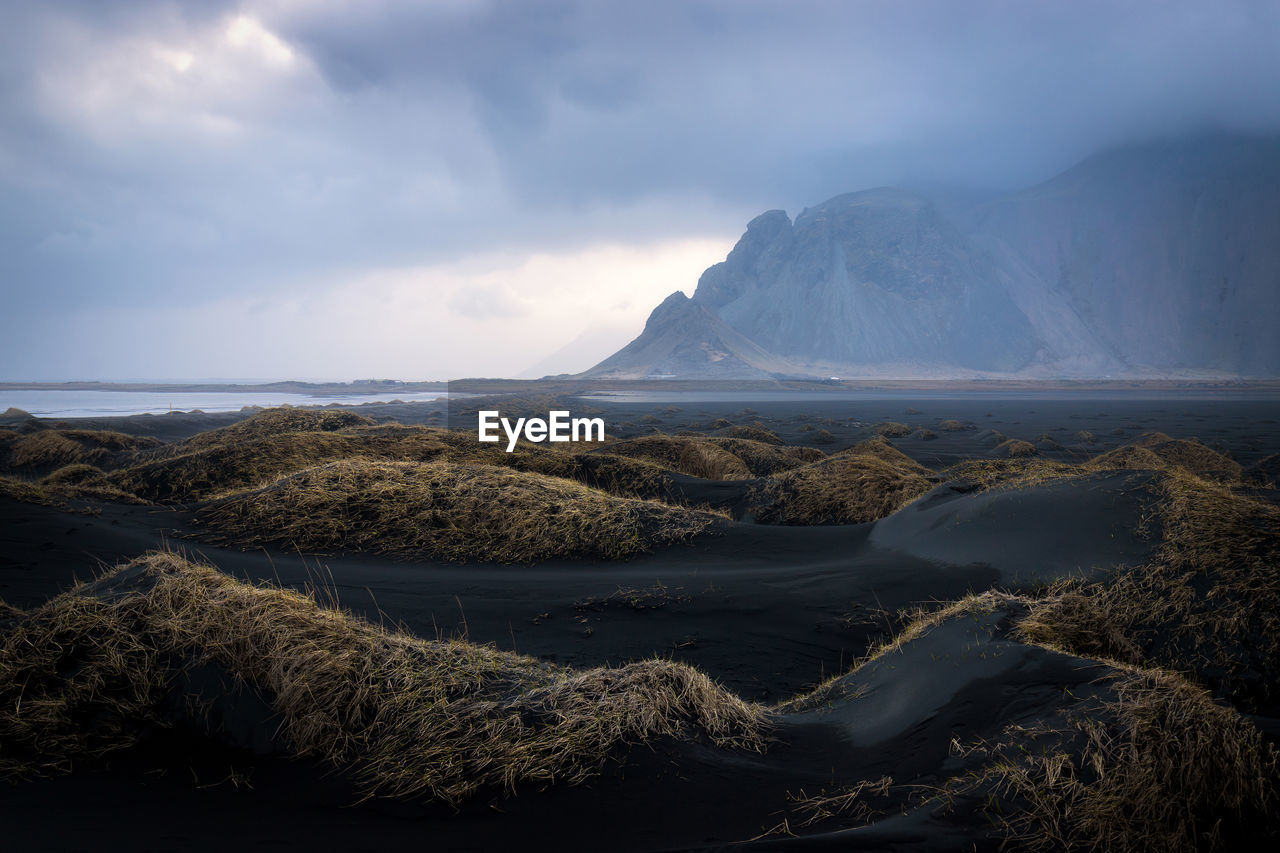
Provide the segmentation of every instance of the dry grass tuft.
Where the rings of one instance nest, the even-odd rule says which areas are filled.
[[[894,466],[912,470],[923,474],[928,473],[928,469],[918,463],[909,456],[896,448],[892,443],[881,437],[877,437],[860,442],[852,447],[833,455],[832,458],[843,456],[873,456]]]
[[[1280,478],[1280,454],[1271,454],[1249,467],[1245,473],[1245,478],[1249,483],[1266,488],[1276,488]]]
[[[1083,714],[1067,714],[1057,722],[1030,729],[1012,726],[1000,743],[980,747],[992,759],[975,778],[951,781],[947,793],[988,793],[988,806],[1015,844],[1028,850],[1089,850],[1122,853],[1155,850],[1180,851],[1227,850],[1235,848],[1266,824],[1274,803],[1275,751],[1263,744],[1259,732],[1233,710],[1216,705],[1204,691],[1171,674],[1154,671],[1127,671],[1111,677],[1106,685],[1110,696]]]
[[[334,431],[318,430],[251,436],[218,444],[210,439],[217,431],[194,437],[195,446],[184,446],[109,475],[116,486],[160,503],[189,503],[224,496],[240,490],[267,485],[284,476],[318,464],[359,457],[389,461],[419,461],[449,460],[463,463],[492,465],[571,479],[624,496],[657,497],[670,491],[671,480],[660,467],[642,460],[552,449],[523,442],[510,454],[497,445],[477,443],[474,433],[427,427],[384,424],[348,426]]]
[[[744,460],[718,443],[721,439],[658,434],[617,441],[603,445],[597,452],[647,461],[664,469],[710,480],[727,480],[750,479],[753,473]],[[769,445],[760,445],[753,455],[758,457],[768,453]]]
[[[674,466],[676,470],[694,477],[711,480],[742,480],[751,478],[751,471],[743,461],[734,454],[709,442],[694,439],[686,441]]]
[[[292,474],[267,487],[218,499],[198,511],[197,519],[215,541],[247,547],[280,542],[306,551],[363,550],[398,556],[449,560],[524,563],[560,557],[621,559],[667,544],[686,541],[716,523],[720,516],[649,501],[616,497],[567,480],[490,466],[381,461],[356,458],[329,463]]]
[[[1097,456],[1085,463],[1085,467],[1101,469],[1162,470],[1167,467],[1163,460],[1154,453],[1146,448],[1131,444],[1121,446]]]
[[[1236,483],[1240,481],[1243,469],[1237,462],[1227,455],[1213,450],[1194,439],[1188,440],[1173,439],[1161,433],[1144,435],[1135,444],[1148,450],[1164,462],[1166,468],[1176,467],[1202,478],[1227,483]]]
[[[188,503],[270,483],[280,477],[317,464],[360,455],[381,459],[422,460],[435,458],[451,451],[444,430],[370,428],[366,431],[340,432],[317,430],[276,434],[249,432],[238,437],[224,432],[251,423],[246,421],[221,430],[199,434],[173,452],[112,473],[111,480],[121,488],[160,503]],[[222,442],[212,440],[219,435],[229,440]]]
[[[875,428],[876,433],[883,438],[895,438],[904,437],[910,434],[912,430],[907,424],[896,422],[884,422],[877,425]]]
[[[1030,638],[1082,654],[1102,652],[1125,662],[1153,661],[1161,666],[1186,672],[1247,710],[1274,709],[1280,701],[1280,507],[1235,494],[1228,488],[1176,470],[1156,480],[1157,518],[1164,539],[1153,559],[1143,566],[1124,568],[1117,576],[1037,602],[1024,629]]]
[[[737,457],[746,466],[752,477],[767,476],[826,458],[826,454],[816,448],[799,446],[779,446],[746,439],[713,437],[706,440]]]
[[[943,431],[963,431],[971,428],[961,421],[953,419],[944,419],[939,422],[938,428]]]
[[[341,409],[312,409],[282,407],[262,410],[242,421],[217,429],[201,433],[183,442],[187,450],[214,445],[220,445],[292,433],[315,432],[334,432],[350,427],[375,425],[373,420],[353,412]]]
[[[1004,458],[1028,458],[1038,456],[1040,452],[1036,446],[1026,441],[1015,439],[1007,439],[998,444],[995,450],[996,454]]]
[[[6,442],[8,451],[7,470],[31,472],[47,470],[72,464],[89,464],[97,466],[110,466],[120,461],[127,461],[135,453],[160,446],[161,442],[151,437],[138,437],[111,431],[72,429],[65,430],[45,429],[10,438]]]
[[[962,756],[985,755],[984,767],[968,775],[948,780],[929,801],[935,806],[964,797],[982,803],[1014,845],[1034,850],[1082,850],[1119,851],[1232,849],[1267,825],[1275,800],[1277,756],[1255,727],[1233,709],[1216,704],[1207,692],[1173,673],[1145,670],[1112,661],[1112,673],[1036,724],[1009,726],[997,741],[958,748]],[[1037,603],[1024,596],[986,591],[935,609],[903,614],[908,626],[872,651],[849,671],[777,707],[782,713],[811,710],[849,698],[850,674],[951,620],[1003,611],[1015,617]],[[813,821],[839,816],[865,820],[872,816],[870,796],[887,796],[893,783],[881,780],[830,794],[802,798],[799,803]],[[1114,658],[1113,647],[1094,643],[1102,658]]]
[[[1074,465],[1037,457],[1027,458],[1023,457],[994,460],[978,460],[963,462],[942,472],[944,479],[949,482],[964,481],[977,490],[1006,489],[1016,489],[1076,478],[1092,473]]]
[[[739,425],[729,427],[720,437],[745,440],[780,446],[786,444],[776,433],[760,425]]]
[[[8,476],[0,476],[0,496],[21,502],[53,507],[61,507],[65,505],[64,500],[49,488]]]
[[[89,498],[124,503],[141,504],[145,501],[115,485],[102,470],[92,465],[77,463],[60,468],[40,480],[38,485],[54,496],[65,498]]]
[[[105,478],[105,473],[98,467],[83,463],[75,463],[58,469],[40,480],[40,484],[45,486],[66,485],[71,486],[101,483]]]
[[[895,784],[892,777],[885,776],[876,780],[864,780],[833,792],[823,790],[812,796],[803,791],[789,797],[794,804],[792,808],[801,819],[797,826],[804,827],[835,817],[842,817],[858,825],[866,825],[882,813],[871,804],[872,799],[888,797]]]
[[[577,783],[589,778],[616,749],[658,737],[707,737],[720,748],[761,748],[768,723],[766,712],[731,695],[695,669],[660,659],[613,668],[574,670],[459,640],[428,641],[388,631],[346,613],[323,608],[310,596],[284,589],[249,585],[171,554],[151,554],[21,615],[17,625],[0,637],[0,772],[9,777],[67,771],[81,761],[134,746],[153,727],[170,725],[175,711],[202,697],[173,698],[185,667],[211,666],[262,694],[280,720],[277,736],[297,755],[321,760],[352,776],[369,795],[425,797],[456,803],[483,788],[512,788],[521,784]]]
[[[769,478],[752,492],[749,499],[755,519],[763,523],[802,525],[847,524],[873,521],[891,514],[932,488],[925,469],[880,439],[875,439],[817,462],[787,471]]]

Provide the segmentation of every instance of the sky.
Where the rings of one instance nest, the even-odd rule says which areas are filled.
[[[426,379],[582,371],[638,335],[650,310],[675,289],[692,293],[702,269],[724,258],[751,218],[767,209],[798,211],[846,191],[902,182],[1001,191],[1034,184],[1101,148],[1204,129],[1280,132],[1280,5],[1274,2],[938,0],[604,2],[524,0],[271,0],[163,2],[159,0],[0,0],[0,380],[207,378]]]

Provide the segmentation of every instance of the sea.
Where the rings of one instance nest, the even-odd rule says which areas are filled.
[[[352,405],[375,403],[431,401],[447,396],[443,391],[408,393],[391,390],[363,395],[312,395],[292,393],[239,391],[166,392],[71,390],[0,390],[0,413],[12,406],[39,417],[60,418],[91,418],[198,411],[211,413],[238,411],[245,407]]]

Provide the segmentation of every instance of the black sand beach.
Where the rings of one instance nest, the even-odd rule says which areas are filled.
[[[578,669],[661,658],[693,666],[738,697],[770,709],[770,731],[761,749],[725,749],[703,738],[658,737],[614,749],[596,774],[580,785],[520,783],[512,790],[487,787],[455,805],[424,798],[363,799],[353,779],[323,760],[293,756],[274,710],[252,688],[224,681],[205,692],[233,691],[212,714],[147,733],[135,746],[11,785],[1,806],[13,849],[375,849],[422,843],[448,850],[856,849],[860,850],[999,849],[1011,832],[984,810],[990,791],[956,784],[984,767],[990,755],[969,746],[997,743],[1011,731],[1096,713],[1124,694],[1120,664],[1029,642],[1020,628],[1032,598],[1065,581],[1102,581],[1155,560],[1167,537],[1160,525],[1160,472],[1135,467],[1039,472],[1009,488],[984,486],[973,472],[956,476],[952,466],[980,459],[1002,464],[1012,438],[1033,446],[1037,462],[1076,466],[1158,431],[1169,439],[1193,440],[1240,467],[1231,489],[1262,506],[1275,506],[1277,493],[1261,462],[1280,448],[1280,400],[1140,399],[961,398],[633,403],[593,400],[614,439],[687,432],[714,435],[736,426],[769,431],[787,446],[810,446],[831,456],[876,436],[886,422],[907,425],[889,444],[926,469],[927,493],[878,521],[854,524],[764,524],[753,521],[753,497],[767,478],[721,481],[671,473],[679,503],[720,508],[727,516],[694,538],[622,560],[554,558],[516,565],[268,544],[237,547],[212,544],[199,502],[130,503],[80,496],[48,503],[0,496],[0,599],[28,614],[72,584],[165,547],[243,581],[319,591],[320,599],[385,627],[429,640],[455,638]],[[242,417],[175,415],[57,424],[9,424],[28,433],[55,428],[113,430],[174,443]],[[1280,729],[1275,702],[1240,698],[1213,672],[1190,676],[1270,738]],[[444,413],[428,404],[353,409],[376,420],[439,424]],[[1255,817],[1226,823],[1226,838],[1252,843],[1277,828]],[[858,791],[858,810],[822,803],[821,796]],[[967,602],[913,627],[913,608],[935,612],[970,595]],[[46,470],[14,473],[32,483]]]

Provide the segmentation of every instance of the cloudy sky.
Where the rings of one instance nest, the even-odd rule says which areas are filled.
[[[0,43],[0,379],[460,377],[582,370],[638,333],[649,310],[676,288],[691,292],[702,269],[726,255],[749,218],[768,208],[796,212],[840,192],[902,181],[1007,189],[1041,180],[1100,147],[1207,127],[1280,131],[1280,5],[1273,2],[944,0],[601,2],[522,0],[270,0],[162,2],[158,0],[8,0]]]

